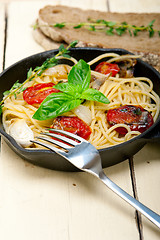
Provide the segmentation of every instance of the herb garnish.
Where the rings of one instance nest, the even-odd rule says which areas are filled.
[[[54,57],[46,59],[46,61],[42,64],[43,65],[36,67],[33,71],[31,67],[27,73],[27,78],[23,83],[19,83],[19,80],[17,80],[15,84],[14,84],[10,90],[6,91],[3,93],[4,97],[2,101],[0,101],[0,116],[2,112],[2,110],[3,104],[6,99],[12,95],[15,95],[16,98],[16,94],[17,94],[24,91],[25,89],[23,86],[28,82],[34,79],[37,75],[40,76],[45,70],[54,66],[57,65],[58,61],[57,57],[60,56],[61,56],[65,57],[70,58],[69,52],[69,48],[71,48],[75,47],[78,42],[79,41],[74,41],[66,48],[65,49],[63,44],[59,47],[59,51]]]
[[[65,23],[65,22],[53,24],[43,25],[38,25],[37,23],[32,27],[35,29],[41,26],[46,27],[50,27],[59,28],[61,29],[67,26],[73,26],[74,29],[82,28],[83,27],[88,30],[91,31],[98,31],[105,32],[106,34],[111,36],[115,34],[121,36],[125,33],[128,32],[130,36],[137,36],[138,32],[140,32],[145,31],[149,33],[149,37],[153,37],[154,33],[157,31],[160,38],[160,30],[155,30],[153,24],[154,26],[155,19],[150,22],[149,23],[147,26],[142,25],[142,26],[131,25],[126,22],[119,23],[117,22],[111,21],[107,21],[103,19],[94,20],[92,19],[88,19],[89,22],[85,22],[74,24],[76,23]]]
[[[84,100],[88,100],[97,101],[108,105],[109,101],[102,93],[95,89],[91,88],[89,88],[89,85],[91,77],[91,72],[90,67],[85,61],[81,59],[77,64],[73,66],[68,76],[68,82],[64,83],[60,83],[54,86],[54,88],[55,88],[61,91],[62,92],[55,93],[51,93],[51,94],[47,96],[33,116],[34,119],[40,120],[44,120],[54,118],[60,115],[73,109],[81,104]]]

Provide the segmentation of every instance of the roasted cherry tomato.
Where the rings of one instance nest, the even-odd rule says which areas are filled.
[[[64,116],[60,116],[56,118],[55,118],[51,126],[51,128],[58,129],[70,132],[79,136],[85,139],[88,139],[91,133],[91,129],[87,124],[77,117]]]
[[[34,104],[38,103],[39,105],[49,94],[59,92],[59,90],[53,88],[53,86],[56,84],[50,83],[43,83],[41,84],[37,84],[31,87],[29,87],[25,90],[23,92],[23,97],[26,102],[31,105]]]
[[[111,127],[112,126],[116,124],[123,123],[128,125],[132,131],[138,131],[142,133],[150,127],[152,126],[153,122],[153,118],[151,114],[146,110],[140,106],[126,105],[113,109],[108,110],[107,115],[107,120]],[[119,127],[115,130],[121,134],[125,135],[127,132],[127,130],[126,129],[122,127]]]
[[[102,62],[100,63],[96,66],[95,71],[99,72],[103,74],[107,74],[105,75],[112,73],[113,78],[120,70],[119,66],[116,64],[114,64],[106,62]]]

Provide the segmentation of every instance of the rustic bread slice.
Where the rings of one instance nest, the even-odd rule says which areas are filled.
[[[148,32],[139,32],[137,37],[130,36],[128,32],[121,36],[116,35],[112,36],[108,36],[103,32],[98,32],[90,31],[84,28],[74,29],[73,26],[67,26],[61,29],[52,27],[49,26],[51,25],[64,22],[76,24],[83,22],[88,22],[88,18],[96,20],[99,19],[103,19],[108,21],[123,22],[127,22],[128,24],[140,26],[143,25],[148,25],[155,18],[154,28],[159,30],[160,22],[160,14],[158,13],[117,13],[103,12],[91,10],[84,10],[77,8],[73,8],[65,6],[47,6],[41,9],[40,8],[38,19],[37,21],[38,23],[41,36],[37,37],[36,41],[46,49],[51,49],[57,46],[58,43],[65,42],[68,44],[74,40],[79,40],[77,47],[92,47],[115,48],[123,48],[128,50],[134,53],[140,53],[143,57],[144,60],[160,71],[160,40],[157,31],[152,38],[150,38]]]
[[[50,27],[47,25],[64,22],[74,23],[76,24],[82,22],[88,22],[88,19],[103,19],[108,21],[123,22],[127,22],[128,24],[140,26],[149,24],[155,18],[154,28],[159,30],[160,22],[160,13],[143,13],[139,14],[135,13],[127,13],[123,14],[119,13],[103,12],[91,10],[83,10],[78,8],[74,8],[63,6],[47,6],[39,10],[38,24],[41,30],[45,35],[49,37],[55,41],[64,41],[67,43],[69,43],[76,39],[83,43],[83,46],[87,46],[110,47],[119,47],[127,49],[131,51],[139,51],[160,54],[160,39],[157,33],[150,39],[147,32],[139,32],[137,37],[132,37],[127,33],[121,36],[116,35],[112,36],[108,36],[103,32],[98,32],[90,31],[86,29],[82,28],[77,29],[73,29],[73,26],[67,26],[61,29],[57,28]]]

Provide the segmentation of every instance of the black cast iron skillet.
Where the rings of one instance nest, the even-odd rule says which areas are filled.
[[[158,120],[153,124],[151,128],[146,131],[133,139],[121,144],[111,147],[105,149],[99,150],[102,160],[102,167],[108,167],[118,163],[132,156],[136,153],[149,141],[156,141],[160,140],[160,115]],[[3,137],[7,143],[18,155],[32,163],[39,166],[51,169],[63,171],[77,171],[77,169],[64,159],[58,155],[48,150],[28,150],[21,147],[16,143],[14,139],[5,132],[3,128],[2,121],[0,121],[0,132]],[[46,59],[54,56],[58,51],[56,50],[51,50],[34,55],[26,58],[16,63],[2,72],[0,75],[0,99],[2,99],[4,91],[9,90],[14,83],[18,80],[22,83],[26,78],[26,74],[31,66],[33,70],[36,66],[40,66]],[[131,53],[123,49],[109,49],[87,48],[76,48],[71,50],[70,55],[76,58],[77,60],[82,59],[89,61],[99,55],[108,52],[113,52],[117,53],[121,55]],[[135,71],[135,76],[141,76],[150,78],[153,82],[154,86],[154,90],[160,97],[160,74],[148,64],[140,60],[138,60]]]

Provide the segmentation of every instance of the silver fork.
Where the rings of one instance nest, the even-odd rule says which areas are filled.
[[[66,159],[75,166],[81,170],[89,173],[95,176],[101,180],[105,185],[136,209],[140,212],[152,222],[160,228],[160,216],[131,196],[117,185],[108,178],[105,174],[102,168],[100,155],[97,149],[91,144],[87,141],[80,137],[71,133],[62,130],[48,129],[53,132],[46,132],[42,133],[45,137],[38,136],[37,138],[44,141],[35,140],[31,142],[41,145],[55,152],[60,155]],[[60,147],[61,148],[57,148],[57,146]]]

